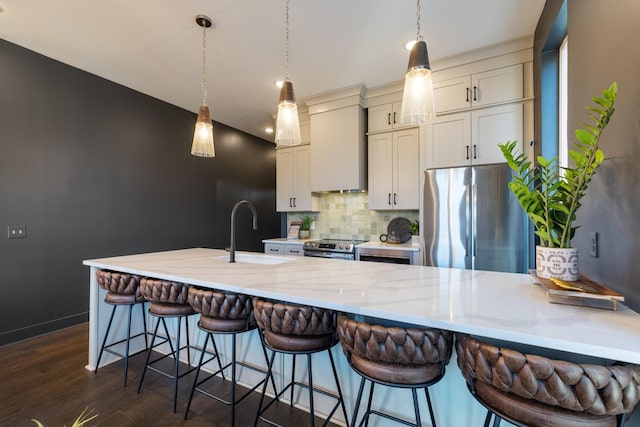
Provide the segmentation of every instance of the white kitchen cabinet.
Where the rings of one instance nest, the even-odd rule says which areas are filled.
[[[398,102],[388,103],[375,106],[370,106],[368,109],[368,132],[370,133],[410,127],[414,125],[405,125],[400,123],[400,117],[402,102]]]
[[[364,111],[360,105],[352,105],[345,107],[326,111],[311,115],[311,191],[316,192],[343,190],[366,190],[366,145],[364,128],[365,118]]]
[[[304,243],[303,241],[280,239],[272,239],[264,242],[264,254],[278,254],[294,256],[303,256],[304,254],[303,247]]]
[[[281,148],[277,150],[276,157],[276,210],[280,212],[292,211],[315,211],[319,210],[319,201],[318,196],[312,194],[310,188],[310,145],[303,145],[287,148]]]
[[[427,146],[426,160],[428,168],[438,168],[464,166],[472,164],[489,164],[506,162],[497,144],[515,140],[519,142],[522,150],[523,132],[523,107],[521,103],[512,103],[460,113],[442,115],[432,121],[427,138]]]
[[[523,64],[517,64],[512,66],[504,67],[483,72],[438,81],[434,76],[434,101],[437,114],[475,107],[480,107],[523,99]]]
[[[375,210],[419,209],[419,128],[410,128],[412,129],[369,135],[369,208]]]

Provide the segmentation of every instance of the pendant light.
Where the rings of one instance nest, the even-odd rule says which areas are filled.
[[[292,83],[289,79],[289,0],[286,0],[285,7],[286,24],[285,41],[285,79],[282,85],[280,93],[276,125],[276,131],[275,140],[276,144],[286,146],[299,145],[301,142],[301,137],[297,106]]]
[[[202,101],[197,118],[191,152],[192,155],[200,157],[215,157],[215,153],[213,137],[213,126],[207,102],[206,75],[206,29],[212,26],[212,22],[210,18],[204,15],[197,15],[195,19],[196,23],[202,27]]]
[[[427,51],[427,47],[420,34],[420,0],[417,0],[417,31],[416,42],[411,50],[405,81],[400,118],[400,122],[404,124],[419,125],[435,117],[435,110],[433,96],[432,74]]]

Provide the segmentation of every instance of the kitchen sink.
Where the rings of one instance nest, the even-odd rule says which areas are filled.
[[[275,265],[287,263],[295,260],[295,257],[288,257],[269,255],[258,254],[244,253],[235,253],[235,259],[236,263],[244,263],[266,265]],[[226,255],[218,256],[214,258],[222,260],[229,262],[229,254]]]

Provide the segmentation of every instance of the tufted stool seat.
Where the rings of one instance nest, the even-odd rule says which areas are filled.
[[[99,287],[107,291],[104,302],[113,306],[108,325],[103,340],[95,367],[95,373],[97,373],[104,350],[124,359],[124,385],[126,388],[129,357],[138,353],[130,354],[130,340],[142,336],[145,338],[145,347],[142,351],[146,350],[148,346],[146,330],[146,318],[144,310],[144,304],[145,300],[140,293],[139,286],[140,277],[136,275],[100,269],[96,271],[96,279]],[[128,312],[127,333],[125,338],[111,343],[107,344],[108,337],[112,326],[116,309],[121,306],[128,306]],[[132,313],[133,307],[139,303],[142,311],[143,327],[143,332],[137,334],[132,336],[131,331]],[[125,350],[123,354],[111,348],[119,345],[125,342]]]
[[[457,334],[456,339],[456,349],[458,357],[458,365],[474,397],[488,409],[485,426],[489,425],[492,415],[496,415],[494,426],[499,425],[501,418],[520,426],[571,427],[604,427],[623,426],[626,415],[633,412],[640,397],[640,366],[628,364],[607,366],[595,364],[580,364],[521,352],[482,341],[467,335]]]
[[[350,365],[362,378],[351,423],[352,427],[356,425],[359,408],[366,380],[371,382],[367,409],[360,424],[367,423],[371,413],[409,425],[421,426],[416,390],[420,388],[424,389],[430,414],[432,426],[436,425],[428,387],[442,379],[451,356],[453,344],[453,332],[429,328],[421,328],[396,324],[387,326],[362,320],[358,321],[341,314],[338,318],[337,332],[344,352]],[[412,424],[405,420],[371,409],[372,398],[375,384],[411,389],[413,398],[416,424]]]
[[[336,311],[310,306],[287,303],[274,302],[258,298],[254,298],[253,302],[255,319],[262,333],[262,338],[265,346],[273,351],[268,367],[268,376],[270,378],[276,353],[290,354],[293,356],[291,380],[263,409],[263,403],[268,381],[263,386],[258,412],[254,423],[255,427],[259,418],[271,424],[276,424],[263,418],[264,412],[290,388],[290,404],[293,405],[295,385],[309,390],[310,425],[314,426],[314,392],[335,398],[336,403],[324,425],[328,423],[338,407],[341,407],[345,420],[347,420],[347,414],[332,354],[330,350],[338,342],[336,332]],[[336,385],[337,394],[314,388],[313,383],[311,355],[323,351],[328,352]],[[307,355],[307,383],[295,382],[295,367],[296,355]]]
[[[195,314],[194,309],[187,303],[189,286],[182,283],[151,278],[143,278],[140,282],[140,293],[149,303],[149,313],[153,316],[158,318],[153,334],[151,344],[148,349],[144,368],[138,388],[138,393],[140,393],[147,369],[151,370],[174,380],[173,412],[175,413],[177,408],[177,391],[179,379],[197,368],[191,367],[190,352],[192,347],[189,343],[188,316]],[[174,357],[173,373],[169,373],[155,367],[152,365],[168,357]],[[153,348],[165,343],[169,344],[171,352],[150,361]],[[166,322],[167,318],[175,318],[177,331],[173,345]],[[189,368],[180,373],[179,369],[180,351],[186,350]],[[185,323],[186,346],[181,346],[181,326],[183,318]],[[157,344],[158,330],[161,323],[163,325],[165,336]]]
[[[206,333],[206,336],[185,415],[186,420],[192,400],[196,390],[223,403],[231,406],[231,425],[235,426],[235,415],[236,405],[266,381],[266,371],[249,364],[236,360],[237,346],[236,340],[237,334],[252,331],[257,327],[253,313],[253,297],[242,294],[206,289],[201,289],[193,286],[189,288],[188,302],[195,311],[201,315],[197,326]],[[229,402],[199,387],[220,373],[224,380],[224,371],[231,367],[231,398]],[[236,373],[238,365],[262,373],[265,377],[236,400]],[[224,366],[222,366],[213,334],[226,334],[232,336],[232,350],[231,361]],[[218,370],[199,379],[202,367],[216,358],[218,364]],[[266,351],[261,340],[262,350],[267,364],[268,360]],[[212,342],[213,352],[207,352],[208,342]],[[205,354],[212,355],[205,361]]]

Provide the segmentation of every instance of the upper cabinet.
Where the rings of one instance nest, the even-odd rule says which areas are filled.
[[[427,168],[439,168],[481,164],[504,163],[504,158],[497,144],[509,141],[519,141],[522,148],[523,134],[523,103],[511,103],[502,105],[470,111],[439,116],[430,124],[426,155],[427,163]]]
[[[369,208],[375,210],[419,209],[419,184],[420,180],[419,163],[419,129],[414,127],[410,129],[376,134],[368,136],[369,182]]]
[[[370,133],[379,132],[408,127],[407,125],[403,125],[399,122],[402,103],[401,101],[390,103],[368,107],[368,132]]]
[[[523,99],[523,64],[515,65],[467,75],[439,80],[434,76],[434,100],[437,114],[475,107],[481,107]]]
[[[311,193],[310,186],[310,155],[311,149],[310,145],[302,145],[293,147],[278,149],[276,155],[276,210],[280,212],[293,211],[319,211],[319,198]]]
[[[352,87],[311,98],[305,100],[308,106],[311,120],[311,191],[316,192],[347,190],[367,190],[366,168],[365,112],[361,105],[364,88],[363,84]]]

